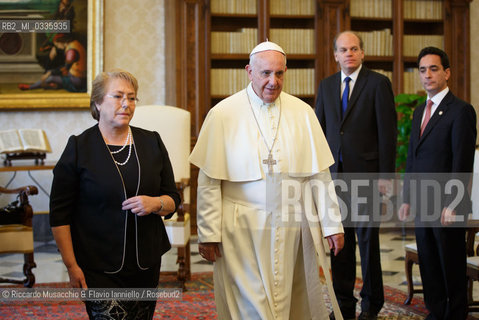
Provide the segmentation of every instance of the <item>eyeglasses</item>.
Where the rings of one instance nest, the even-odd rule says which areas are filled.
[[[117,103],[120,103],[124,100],[122,99],[126,99],[127,102],[134,104],[136,104],[139,100],[137,97],[133,96],[129,96],[125,93],[126,94],[121,94],[117,93],[119,94],[108,94],[105,96],[113,99],[116,100]]]

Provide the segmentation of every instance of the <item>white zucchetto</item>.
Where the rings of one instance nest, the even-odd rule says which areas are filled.
[[[273,42],[269,41],[266,41],[259,44],[251,51],[250,56],[250,57],[255,54],[259,52],[271,50],[280,52],[281,53],[286,56],[286,55],[284,51],[280,46]]]

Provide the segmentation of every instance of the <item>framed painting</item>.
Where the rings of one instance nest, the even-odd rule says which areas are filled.
[[[28,110],[89,108],[91,84],[94,77],[103,70],[103,0],[0,0],[0,110]]]

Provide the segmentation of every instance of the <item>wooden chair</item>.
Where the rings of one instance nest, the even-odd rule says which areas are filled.
[[[421,293],[424,291],[421,289],[414,289],[413,281],[412,276],[412,270],[413,264],[419,264],[417,249],[417,245],[414,241],[414,243],[410,243],[405,245],[405,271],[407,284],[408,288],[408,292],[406,300],[404,302],[405,305],[409,305],[411,303],[414,293]]]
[[[407,297],[403,304],[408,305],[411,303],[414,293],[423,293],[423,289],[415,289],[413,284],[412,273],[412,268],[414,264],[419,265],[419,262],[416,242],[405,245],[405,268],[406,278],[408,289]],[[474,255],[474,243],[475,235],[479,230],[477,226],[477,221],[474,220],[467,223],[471,226],[466,229],[466,251],[468,258],[468,275],[469,273],[469,257]],[[469,290],[470,292],[468,294],[471,299],[468,301],[472,301],[472,280],[470,280]],[[479,267],[479,259],[477,261]],[[479,274],[479,268],[478,269],[478,276]],[[479,280],[479,277],[475,279]]]
[[[478,231],[479,233],[479,227],[475,227],[469,236],[470,246],[468,246],[468,251],[467,266],[466,273],[468,281],[468,312],[479,312],[479,301],[473,300],[473,281],[479,281],[479,244],[474,250],[475,240],[475,236]]]
[[[23,272],[25,276],[25,280],[19,280],[4,278],[0,278],[0,283],[9,283],[22,284],[26,287],[32,287],[35,282],[35,277],[31,269],[36,267],[34,260],[34,253],[32,222],[33,212],[32,208],[28,201],[28,196],[38,194],[38,189],[34,186],[27,186],[15,189],[7,189],[0,186],[0,193],[18,194],[18,200],[5,207],[0,210],[0,253],[24,253],[24,259]]]
[[[182,203],[175,214],[172,218],[164,221],[171,245],[178,250],[178,257],[177,262],[179,266],[178,272],[176,272],[177,278],[181,282],[184,290],[184,282],[190,279],[191,275],[190,256],[190,239],[191,231],[189,207],[190,165],[188,161],[190,150],[190,131],[191,126],[190,113],[183,109],[177,107],[151,105],[147,106],[137,106],[131,125],[153,131],[157,131],[160,135],[168,151],[170,160],[172,164],[177,187],[182,199]]]
[[[475,254],[467,258],[467,266],[468,288],[468,298],[469,312],[479,312],[479,301],[473,301],[473,281],[479,281],[479,245],[475,250]],[[479,149],[476,145],[475,157],[473,171],[473,175],[471,188],[472,210],[472,215],[475,219],[479,219],[479,176]],[[479,232],[479,229],[475,230]]]

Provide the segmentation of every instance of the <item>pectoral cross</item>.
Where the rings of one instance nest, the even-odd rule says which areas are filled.
[[[268,158],[263,160],[263,164],[267,164],[268,166],[268,173],[271,174],[273,173],[273,164],[274,166],[277,162],[277,161],[273,159],[273,157],[271,153],[269,153],[268,156]]]

